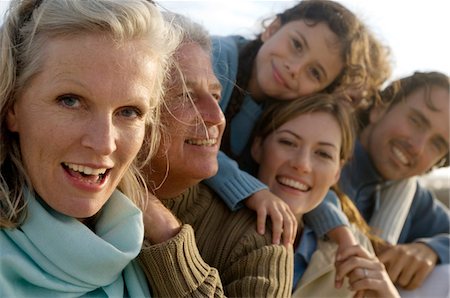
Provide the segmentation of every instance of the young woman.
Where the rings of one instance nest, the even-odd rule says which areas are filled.
[[[117,297],[123,296],[142,297],[151,295],[143,273],[132,261],[140,251],[144,232],[141,212],[137,205],[141,205],[145,197],[134,160],[143,143],[146,127],[150,127],[153,131],[149,144],[155,146],[159,119],[159,108],[168,59],[178,43],[178,35],[167,25],[154,5],[144,0],[123,1],[117,0],[68,1],[25,0],[11,2],[11,7],[0,32],[1,54],[0,66],[1,148],[0,169],[0,297],[27,297],[76,296]]]
[[[341,168],[352,152],[354,137],[351,114],[340,103],[336,96],[325,94],[317,94],[300,100],[287,103],[279,103],[268,108],[261,118],[251,148],[251,154],[257,165],[254,173],[264,183],[268,185],[269,189],[286,203],[295,215],[299,225],[298,232],[295,241],[293,296],[300,297],[353,297],[355,291],[369,291],[369,296],[384,297],[392,297],[398,294],[382,264],[372,253],[371,242],[355,229],[355,236],[368,250],[358,245],[348,248],[339,255],[335,271],[334,260],[336,253],[336,245],[330,242],[319,240],[316,235],[303,221],[303,215],[316,207],[324,198],[330,188],[334,186],[339,179]],[[350,201],[342,196],[341,202],[346,213],[364,230],[366,227]],[[350,288],[344,287],[335,288],[335,276],[340,279],[347,275]]]
[[[239,169],[234,161],[229,158],[238,158],[244,154],[254,125],[269,102],[280,100],[284,101],[299,100],[304,96],[323,91],[328,93],[349,91],[355,100],[352,104],[357,106],[361,98],[355,95],[371,95],[388,76],[390,71],[386,50],[353,13],[337,2],[325,0],[305,0],[279,14],[275,18],[255,40],[248,40],[239,36],[213,37],[215,72],[223,87],[221,105],[228,123],[224,136],[218,174],[206,182],[220,195],[234,211],[245,198],[247,206],[258,211],[258,226],[263,229],[266,214],[271,215],[274,228],[274,241],[278,242],[283,225],[285,240],[291,240],[295,233],[295,220],[287,207],[274,197],[263,183]]]

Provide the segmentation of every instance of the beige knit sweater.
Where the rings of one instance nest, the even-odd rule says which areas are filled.
[[[245,209],[232,213],[227,207],[207,186],[200,184],[189,189],[180,196],[163,202],[181,221],[184,225],[181,232],[174,238],[164,243],[143,247],[139,259],[149,280],[153,295],[161,297],[221,297],[225,295],[232,297],[290,297],[292,289],[293,269],[293,252],[280,245],[271,245],[271,231],[269,227],[263,237],[256,232],[256,215],[252,211]],[[195,239],[192,231],[191,226],[195,232]]]

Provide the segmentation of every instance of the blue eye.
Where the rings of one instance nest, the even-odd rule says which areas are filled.
[[[72,95],[64,95],[57,98],[58,102],[64,106],[71,108],[74,108],[79,106],[80,104],[80,100],[78,96]]]
[[[138,118],[142,117],[142,113],[138,108],[134,107],[123,107],[119,112],[120,116],[127,118]]]

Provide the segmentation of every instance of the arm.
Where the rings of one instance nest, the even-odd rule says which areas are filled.
[[[407,220],[400,236],[399,243],[420,242],[425,244],[431,248],[438,256],[438,263],[448,264],[450,256],[448,252],[450,248],[450,213],[449,209],[436,199],[430,191],[418,185],[416,193]]]
[[[223,296],[223,291],[218,271],[204,262],[197,248],[193,229],[188,225],[181,226],[180,222],[156,197],[149,195],[147,207],[143,214],[145,230],[145,241],[138,258],[140,264],[147,277],[153,295],[167,297],[192,297],[205,295],[218,297]]]
[[[203,261],[196,246],[194,232],[189,225],[184,225],[180,232],[173,238],[165,242],[153,245],[146,241],[138,257],[138,260],[146,275],[153,295],[157,297],[224,297],[223,290],[219,274],[216,269],[211,267]]]
[[[220,151],[218,155],[219,170],[215,176],[204,181],[204,183],[213,189],[232,211],[235,211],[243,207],[243,201],[254,193],[267,188],[267,186],[251,175],[239,169],[237,162],[228,157],[227,155]]]
[[[238,164],[222,152],[219,152],[218,158],[219,164],[219,169],[217,175],[203,182],[213,189],[232,211],[236,211],[244,202],[247,207],[257,212],[257,229],[260,234],[264,234],[267,215],[269,215],[272,221],[273,230],[273,243],[280,244],[281,235],[283,234],[283,241],[284,245],[288,245],[288,243],[292,243],[295,237],[297,228],[297,222],[295,217],[286,203],[276,196],[267,190],[267,186],[251,175],[239,169]]]
[[[221,271],[221,275],[224,289],[228,296],[235,297],[291,297],[292,290],[293,270],[293,247],[288,248],[277,245],[266,245],[267,241],[270,237],[266,234],[266,238],[265,242],[261,242],[262,236],[254,233],[253,236],[245,237],[235,248],[230,256],[229,266]]]
[[[348,220],[346,216],[343,212],[340,205],[339,199],[335,193],[331,189],[327,194],[325,198],[316,208],[309,212],[305,214],[303,218],[306,224],[320,237],[323,237],[326,233],[332,240],[339,240],[337,239],[333,239],[333,235],[328,235],[327,233],[336,228],[342,226],[349,226]],[[340,241],[335,241],[338,243]]]
[[[433,198],[433,195],[427,190],[418,186],[407,220],[400,236],[399,242],[403,242],[403,244],[385,247],[379,254],[380,260],[384,263],[393,282],[407,289],[414,289],[420,286],[438,263],[448,264],[449,258],[449,223],[450,221],[449,210],[439,202]]]

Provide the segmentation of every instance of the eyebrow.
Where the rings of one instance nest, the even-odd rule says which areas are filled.
[[[212,83],[208,84],[208,88],[215,89],[221,91],[222,87],[220,83],[216,81],[214,82],[210,82]],[[188,86],[189,87],[198,85],[198,83],[197,81],[187,80],[185,82],[186,86]]]
[[[417,117],[418,117],[421,122],[426,128],[430,128],[431,126],[431,124],[427,117],[419,110],[413,107],[410,107],[412,113]]]
[[[303,140],[303,138],[292,131],[287,129],[282,129],[284,130],[279,130],[275,131],[276,134],[287,133],[291,135],[297,139],[299,140]],[[332,147],[333,148],[337,150],[338,150],[337,146],[335,144],[327,142],[319,142],[319,145]]]
[[[294,30],[298,36],[302,41],[307,50],[310,50],[309,45],[306,38],[305,37],[300,31],[296,30]],[[320,70],[323,74],[326,80],[328,77],[327,73],[324,68],[321,64],[317,63],[316,65]]]
[[[422,124],[428,129],[432,128],[431,127],[431,124],[427,117],[419,110],[413,107],[411,107],[411,112],[417,117],[418,117]],[[449,146],[448,142],[441,136],[440,137],[439,135],[438,140],[444,148],[448,148]]]

